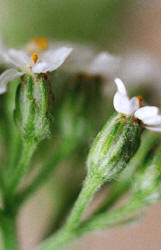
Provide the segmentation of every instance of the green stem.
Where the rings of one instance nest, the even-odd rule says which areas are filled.
[[[78,230],[80,234],[85,234],[83,233],[97,230],[103,230],[103,229],[115,226],[119,224],[125,220],[130,216],[131,217],[134,213],[139,211],[145,207],[145,204],[140,200],[134,199],[132,199],[130,200],[122,206],[111,211],[105,212],[101,214],[94,216],[93,216],[82,224],[80,228]]]
[[[109,228],[115,226],[130,215],[136,212],[140,209],[143,208],[143,204],[138,200],[132,201],[134,200],[131,200],[121,207],[114,210],[110,212],[102,213],[102,214],[88,220],[83,223],[79,224],[77,228],[70,230],[66,226],[57,233],[56,234],[52,236],[39,246],[36,250],[56,250],[61,249],[61,247],[82,235],[89,232],[94,231],[101,230],[105,228]]]
[[[53,234],[55,235],[48,238],[48,239],[35,249],[38,250],[61,250],[61,246],[62,247],[67,243],[73,240],[78,237],[75,229],[75,233],[74,231],[68,231],[64,230],[64,228],[62,229],[55,234]]]
[[[58,247],[65,244],[67,242],[77,237],[76,231],[79,226],[81,222],[82,217],[86,209],[93,197],[96,192],[101,186],[104,182],[102,179],[95,176],[92,176],[88,175],[85,181],[82,189],[77,200],[64,228],[61,230],[55,235],[51,237],[38,248],[38,250],[50,250],[48,249],[54,250],[59,249]]]
[[[21,151],[21,139],[16,127],[13,127],[13,131],[10,139],[11,143],[10,141],[10,154],[8,167],[6,173],[6,175],[7,177],[14,172],[14,168],[18,161],[19,156]],[[15,126],[14,124],[13,126]]]
[[[35,192],[36,192],[38,188],[46,182],[48,178],[50,178],[52,171],[63,161],[65,157],[68,157],[71,152],[69,145],[63,142],[58,146],[57,147],[56,151],[54,154],[47,164],[41,169],[39,173],[34,179],[30,185],[20,193],[17,197],[18,204],[22,204],[27,198]]]
[[[24,144],[22,153],[20,161],[16,169],[15,170],[13,177],[11,180],[11,182],[8,188],[9,193],[14,193],[18,187],[22,179],[25,175],[28,169],[30,161],[37,144],[35,142],[33,143],[26,143]]]
[[[2,229],[2,234],[3,246],[3,250],[17,250],[19,249],[18,245],[17,234],[16,223],[16,219],[13,217],[7,217],[6,219],[5,217],[3,224],[1,225]]]
[[[102,179],[103,178],[99,178],[96,176],[92,176],[88,175],[85,180],[83,187],[75,204],[68,219],[66,224],[66,228],[68,228],[68,230],[72,230],[76,228],[79,224],[85,211],[92,199],[94,195],[102,185],[104,183]]]

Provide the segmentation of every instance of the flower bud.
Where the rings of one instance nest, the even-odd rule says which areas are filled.
[[[25,141],[35,141],[39,142],[50,134],[49,123],[49,115],[48,111],[49,97],[48,82],[45,74],[31,75],[26,74],[21,78],[21,82],[18,87],[16,96],[15,115],[15,119],[19,129],[22,136]]]
[[[132,117],[121,114],[115,114],[105,125],[96,137],[90,150],[87,162],[88,171],[90,175],[97,175],[102,178],[106,180],[114,178],[124,169],[127,163],[136,151],[140,143],[140,137],[142,129],[140,122]]]
[[[153,147],[149,153],[142,163],[137,173],[132,182],[132,186],[133,190],[132,197],[142,200],[140,201],[146,205],[147,205],[151,204],[157,201],[161,198],[161,147],[160,140],[158,144],[154,149]]]

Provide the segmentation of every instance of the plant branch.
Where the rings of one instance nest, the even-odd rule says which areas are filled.
[[[35,192],[36,192],[38,188],[46,182],[50,177],[53,170],[67,157],[68,157],[71,152],[72,152],[71,147],[69,144],[70,143],[62,142],[57,146],[57,147],[55,152],[51,159],[48,161],[46,165],[42,168],[38,174],[34,179],[22,192],[18,194],[16,200],[17,198],[18,205],[22,204],[22,202],[23,202],[28,198]]]
[[[36,148],[37,144],[37,143],[33,142],[35,143],[24,143],[23,150],[22,152],[20,161],[16,169],[15,170],[13,177],[11,180],[11,182],[8,187],[7,190],[9,193],[13,194],[17,189],[22,179],[25,175],[28,169],[31,158]]]
[[[1,226],[2,230],[2,234],[3,248],[5,250],[17,250],[19,249],[18,244],[17,235],[16,222],[16,218],[14,217],[5,217]]]

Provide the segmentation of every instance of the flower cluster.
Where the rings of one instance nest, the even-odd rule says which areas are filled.
[[[6,96],[7,110],[3,110],[2,114],[8,123],[9,131],[4,132],[4,124],[0,125],[0,132],[4,142],[9,137],[9,141],[2,146],[2,151],[6,172],[1,171],[0,191],[2,191],[2,205],[0,209],[0,226],[7,236],[3,243],[7,244],[6,249],[13,249],[14,235],[8,235],[15,224],[15,218],[18,213],[19,208],[29,195],[33,194],[53,173],[53,169],[69,157],[74,164],[80,166],[85,152],[95,134],[99,130],[90,148],[86,162],[87,172],[80,194],[63,228],[54,236],[40,245],[39,250],[58,249],[65,243],[85,232],[90,230],[101,229],[108,226],[118,225],[134,213],[159,200],[161,196],[160,188],[161,172],[161,140],[156,132],[152,135],[148,131],[144,132],[144,127],[152,131],[161,132],[161,116],[158,106],[144,106],[142,96],[136,96],[129,98],[126,88],[120,76],[120,70],[124,65],[121,57],[105,52],[101,52],[89,47],[53,41],[49,42],[44,38],[36,38],[20,49],[8,48],[0,39],[0,63],[7,68],[0,76],[0,94],[6,92],[8,83],[15,79],[21,77],[15,83],[16,88],[10,88]],[[104,200],[96,212],[83,221],[84,213],[97,191],[108,181],[115,183],[121,172],[126,178],[121,178],[109,200]],[[42,166],[28,185],[28,181],[20,190],[22,182],[30,169],[32,156],[37,148],[41,151],[35,160],[40,156]],[[102,87],[106,85],[116,86],[117,90],[113,98],[113,105],[116,112],[107,120],[101,130],[100,126],[111,112],[110,107],[111,100],[108,92],[108,99],[102,95]],[[131,189],[131,198],[125,205],[109,211],[104,211],[115,203],[122,194]],[[70,193],[63,203],[67,201],[71,202],[71,197],[75,198],[75,183],[80,178],[80,174],[73,174],[74,182],[68,179]],[[152,61],[147,64],[142,63],[144,72],[148,71]],[[41,141],[50,137],[51,141],[47,141],[38,148]],[[134,176],[134,171],[138,172],[131,185],[129,179]],[[57,74],[49,74],[57,70],[61,65],[61,71]],[[133,73],[136,69],[131,65],[129,70]],[[137,79],[145,79],[141,72]],[[52,137],[53,126],[57,134]],[[130,173],[123,172],[125,168],[130,169]],[[60,179],[64,178],[68,177],[64,173]],[[74,171],[80,171],[79,168],[75,167]],[[58,221],[57,226],[63,222]],[[145,138],[146,133],[150,136]],[[66,204],[67,209],[71,206]],[[53,76],[53,83],[50,81]],[[130,162],[134,159],[135,163]]]

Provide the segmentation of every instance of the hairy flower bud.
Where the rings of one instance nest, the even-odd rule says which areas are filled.
[[[136,151],[139,145],[140,141],[140,137],[142,129],[140,125],[139,121],[130,116],[128,116],[121,114],[115,114],[105,125],[99,133],[95,139],[89,153],[87,164],[88,170],[90,175],[97,175],[105,179],[105,180],[115,178],[125,167],[127,163]]]
[[[49,116],[48,112],[49,94],[47,79],[45,74],[31,75],[26,74],[21,78],[21,82],[17,89],[16,99],[15,112],[15,119],[20,131],[22,136],[25,141],[35,141],[35,140],[39,142],[43,139],[48,136],[50,132],[49,127]]]

